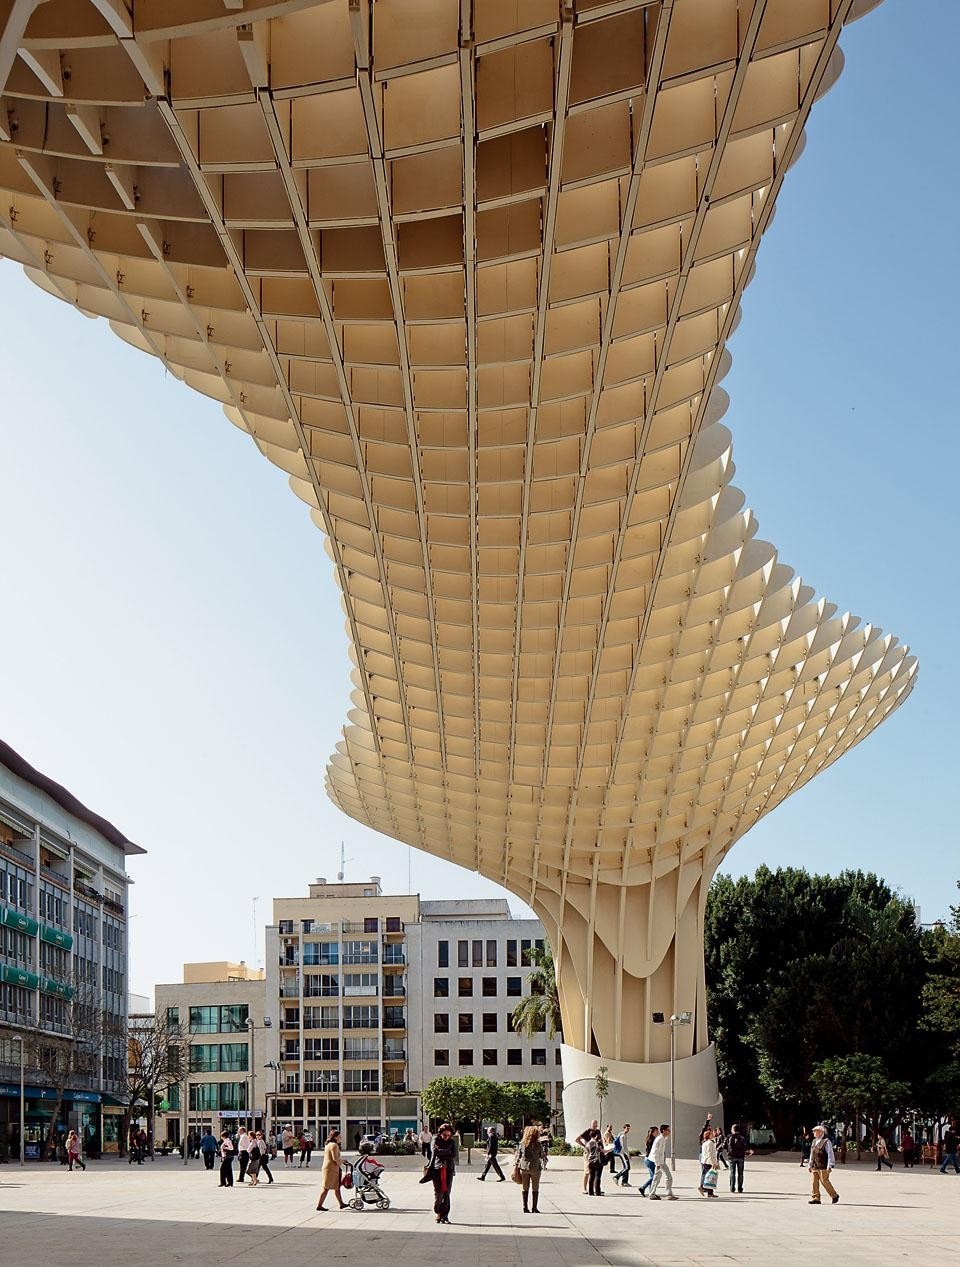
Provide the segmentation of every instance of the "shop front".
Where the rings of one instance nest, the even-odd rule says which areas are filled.
[[[102,1118],[103,1114],[102,1097],[97,1093],[68,1089],[64,1095],[54,1127],[58,1154],[69,1130],[76,1130],[82,1140],[85,1153],[96,1158],[101,1154],[103,1146]],[[54,1089],[27,1085],[24,1089],[24,1156],[28,1160],[41,1160],[56,1105],[57,1095]],[[20,1090],[17,1084],[0,1083],[0,1135],[6,1146],[7,1155],[11,1158],[18,1157],[20,1148]]]

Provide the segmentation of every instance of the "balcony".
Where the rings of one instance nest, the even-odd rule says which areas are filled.
[[[377,997],[379,992],[377,985],[348,986],[343,986],[343,997]]]
[[[405,1062],[406,1058],[406,1053],[404,1048],[388,1047],[384,1047],[383,1056],[384,1062]]]
[[[401,982],[393,982],[390,977],[385,977],[383,992],[385,998],[392,998],[405,997],[405,985]]]
[[[40,870],[41,877],[66,890],[69,890],[69,876],[47,865],[41,863]]]
[[[384,967],[397,966],[405,966],[406,962],[405,953],[405,948],[396,946],[386,945],[384,947],[382,960]]]
[[[299,998],[299,984],[297,979],[286,978],[281,982],[280,995],[281,998]]]
[[[384,1093],[405,1094],[407,1089],[405,1082],[393,1081],[385,1081],[383,1087]]]
[[[8,853],[15,860],[25,865],[32,871],[35,865],[35,860],[32,854],[26,852],[13,843],[4,841],[0,843],[0,849]],[[22,843],[30,843],[26,841]]]
[[[350,922],[346,921],[342,922],[341,928],[343,933],[358,933],[377,934],[379,931],[379,920],[371,919],[370,920]]]

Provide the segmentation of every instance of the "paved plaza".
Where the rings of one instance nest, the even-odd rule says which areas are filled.
[[[947,1263],[960,1243],[960,1178],[918,1168],[877,1174],[865,1164],[838,1168],[839,1206],[809,1207],[807,1174],[790,1158],[747,1159],[747,1192],[730,1196],[721,1173],[720,1200],[699,1199],[693,1187],[699,1168],[693,1160],[678,1161],[678,1202],[653,1203],[607,1183],[603,1200],[583,1197],[578,1161],[553,1158],[541,1189],[541,1216],[523,1215],[519,1190],[512,1182],[478,1184],[475,1164],[461,1168],[454,1185],[451,1227],[437,1227],[433,1221],[431,1188],[417,1184],[421,1172],[411,1159],[388,1159],[384,1182],[394,1204],[389,1212],[315,1211],[319,1167],[277,1173],[273,1188],[220,1190],[216,1173],[169,1157],[136,1168],[114,1161],[91,1162],[86,1173],[70,1174],[59,1166],[0,1167],[0,1263],[79,1263],[92,1267],[165,1267],[169,1264],[250,1264],[348,1262],[362,1265],[442,1263],[455,1267],[591,1267],[595,1264],[636,1265],[789,1264],[800,1261],[871,1265],[908,1258]]]

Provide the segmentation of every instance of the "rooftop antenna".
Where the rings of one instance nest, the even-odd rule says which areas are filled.
[[[258,898],[254,897],[252,901],[253,911],[253,942],[254,950],[253,961],[255,971],[259,966],[258,946],[257,925],[257,904]]]
[[[341,839],[340,848],[340,868],[338,872],[337,878],[339,882],[343,882],[344,878],[345,862],[345,848],[344,843]]]

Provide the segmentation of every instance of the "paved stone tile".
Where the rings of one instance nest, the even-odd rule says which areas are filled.
[[[430,1188],[418,1185],[419,1166],[405,1159],[388,1159],[383,1183],[393,1203],[389,1212],[315,1211],[319,1172],[277,1168],[274,1187],[219,1189],[216,1173],[163,1158],[139,1168],[111,1161],[90,1162],[86,1173],[69,1174],[59,1166],[0,1167],[0,1265],[78,1260],[86,1267],[251,1266],[297,1262],[349,1263],[358,1267],[420,1267],[435,1262],[453,1267],[787,1267],[801,1258],[870,1267],[915,1256],[920,1246],[926,1261],[949,1261],[960,1241],[960,1178],[919,1170],[876,1173],[863,1165],[838,1170],[839,1206],[809,1207],[807,1173],[784,1157],[748,1162],[746,1193],[734,1197],[721,1186],[719,1200],[699,1199],[693,1187],[700,1171],[692,1160],[678,1163],[678,1203],[644,1201],[635,1190],[608,1188],[602,1200],[582,1196],[580,1165],[555,1158],[543,1179],[540,1216],[523,1215],[519,1190],[513,1183],[476,1182],[477,1166],[463,1168],[454,1183],[452,1227],[435,1226]]]

